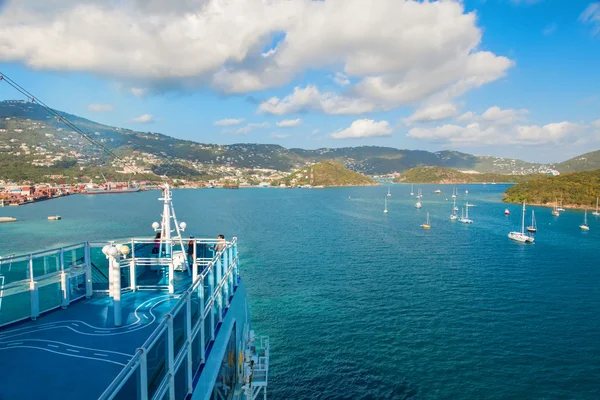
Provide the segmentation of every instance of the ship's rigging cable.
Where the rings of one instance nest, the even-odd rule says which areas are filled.
[[[93,138],[91,135],[85,132],[63,115],[51,108],[1,71],[0,72],[0,82],[5,82],[22,94],[32,103],[36,103],[41,107],[49,114],[73,130],[92,144],[100,148],[110,156],[119,161],[125,166],[130,168],[133,173],[137,173],[138,167],[129,164],[115,153],[109,148]]]

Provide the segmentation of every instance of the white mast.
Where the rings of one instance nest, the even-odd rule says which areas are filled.
[[[524,234],[524,227],[525,215],[526,209],[525,202],[523,202],[522,213],[522,226],[521,233]]]

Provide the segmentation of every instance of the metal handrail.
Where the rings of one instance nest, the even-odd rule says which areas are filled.
[[[160,337],[167,330],[172,329],[172,323],[168,324],[184,307],[190,298],[192,293],[200,286],[216,264],[217,259],[222,256],[225,251],[238,243],[235,237],[231,242],[227,242],[225,247],[218,252],[204,270],[198,274],[196,279],[187,290],[183,292],[177,302],[165,316],[139,349],[137,349],[135,355],[102,394],[98,400],[109,400],[113,399],[124,385],[131,375],[128,371],[134,371],[141,366],[141,358],[142,354],[154,346]],[[214,304],[215,299],[221,292],[225,283],[228,279],[238,261],[237,255],[228,260],[228,264],[224,270],[223,276],[218,285],[214,287],[209,300],[207,304]],[[157,389],[155,396],[160,393],[165,394],[171,377],[171,372],[167,370]],[[197,336],[199,329],[195,329],[201,325],[208,314],[203,312],[196,322],[192,330]],[[188,336],[187,341],[189,347],[190,339]],[[184,349],[182,346],[181,353]]]

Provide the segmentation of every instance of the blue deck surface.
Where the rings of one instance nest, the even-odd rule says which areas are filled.
[[[177,296],[158,291],[139,291],[122,294],[123,327],[114,328],[111,297],[96,295],[88,300],[82,300],[72,304],[66,310],[58,310],[42,315],[35,321],[26,321],[0,330],[0,400],[25,399],[95,399],[102,393],[153,331],[164,316],[177,303]],[[186,290],[186,278],[181,275],[177,286]]]

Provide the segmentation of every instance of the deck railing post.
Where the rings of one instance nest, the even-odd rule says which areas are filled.
[[[138,400],[148,400],[148,388],[147,365],[147,354],[145,349],[141,348],[139,350],[143,352],[140,359],[139,372],[139,383]]]
[[[174,334],[173,319],[173,315],[167,314],[168,319],[167,328],[167,365],[169,377],[169,399],[171,400],[175,399],[175,395],[174,374],[175,374],[174,367]]]
[[[193,243],[193,258],[192,269],[192,283],[196,282],[198,275],[197,255],[197,245],[196,238]]]
[[[216,284],[217,288],[221,283],[222,279],[223,264],[221,258],[226,259],[225,255],[225,251],[222,251],[222,255],[217,260],[217,277]],[[222,286],[220,291],[216,294],[215,299],[217,303],[218,317],[218,321],[222,323],[222,312],[223,308],[222,295]]]
[[[92,274],[91,259],[91,251],[89,242],[86,242],[84,250],[84,255],[85,267],[84,265],[85,273],[86,297],[86,298],[90,298],[93,294]]]
[[[215,300],[214,293],[214,286],[215,288],[214,279],[214,274],[215,264],[213,264],[208,267],[210,267],[209,276],[209,284],[210,288],[209,292],[210,298],[211,299],[213,300],[212,305],[210,311],[211,331],[210,333],[211,341],[215,339],[214,333],[215,329],[215,318],[214,314],[213,309],[216,305],[214,301]]]
[[[187,362],[186,374],[187,392],[188,394],[192,394],[193,390],[193,370],[192,372],[193,363],[192,356],[193,358],[192,349],[192,316],[191,318],[192,310],[191,293],[187,292],[186,311],[186,330]]]
[[[34,320],[40,315],[38,283],[34,280],[33,265],[33,257],[30,253],[29,258],[29,267],[28,269],[30,277],[30,291],[31,315],[31,319]]]
[[[236,238],[234,238],[233,251],[233,256],[235,261],[234,272],[234,286],[237,285],[237,281],[239,276],[239,260],[237,246],[237,242]]]
[[[61,287],[62,295],[61,306],[64,310],[65,309],[67,308],[70,302],[69,296],[70,292],[70,282],[68,278],[68,274],[63,270],[62,270],[60,275]]]
[[[60,253],[59,257],[60,267],[61,271],[64,271],[64,251],[62,247],[60,249]]]
[[[116,327],[122,326],[122,320],[121,305],[120,301],[121,297],[121,278],[120,265],[118,259],[112,256],[109,256],[110,277],[112,277],[112,293],[114,309],[114,323]]]
[[[204,363],[205,361],[205,336],[204,311],[205,307],[204,300],[204,277],[202,277],[202,283],[198,286],[199,294],[199,306],[198,308],[200,324],[200,334],[199,336],[200,340],[201,358],[201,362]]]
[[[173,259],[172,255],[168,256],[170,257],[168,263],[168,293],[173,295],[174,291],[174,273],[175,271],[174,266]]]
[[[133,238],[131,241],[131,251],[130,272],[130,287],[132,291],[136,291],[137,287],[136,280],[136,272],[135,251],[135,244]]]

